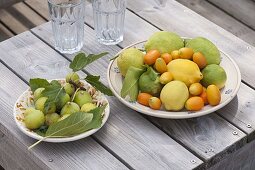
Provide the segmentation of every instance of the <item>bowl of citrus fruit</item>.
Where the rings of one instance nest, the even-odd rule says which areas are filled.
[[[209,40],[203,37],[187,38],[183,38],[175,33],[165,31],[161,31],[153,34],[148,40],[135,43],[123,49],[113,58],[108,67],[108,81],[110,88],[115,96],[125,105],[141,113],[156,117],[175,119],[180,119],[197,117],[214,112],[228,104],[236,95],[240,86],[241,80],[241,75],[238,67],[234,60],[220,50]]]

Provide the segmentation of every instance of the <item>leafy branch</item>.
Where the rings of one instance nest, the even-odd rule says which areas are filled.
[[[108,52],[103,52],[105,53],[96,54],[98,55],[93,54],[89,54],[87,57],[85,53],[80,53],[75,56],[74,60],[70,63],[69,68],[70,68],[75,72],[79,71],[86,67],[87,65],[100,58],[108,54]]]
[[[88,76],[84,79],[98,90],[109,96],[112,96],[113,95],[111,90],[106,86],[99,81],[100,77],[101,76],[86,75]]]
[[[94,54],[89,54],[87,57],[85,53],[81,53],[77,54],[71,63],[70,62],[69,68],[70,68],[75,72],[79,71],[83,69],[89,64],[98,59],[108,54],[108,52],[104,52],[96,55]],[[113,95],[110,89],[102,83],[100,81],[100,76],[97,76],[89,75],[83,80],[85,80],[98,90],[107,95],[111,96]],[[75,83],[73,84],[76,86],[77,86]],[[83,88],[81,87],[76,87],[79,88]]]

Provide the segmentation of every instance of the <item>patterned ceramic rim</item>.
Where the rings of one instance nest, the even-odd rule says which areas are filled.
[[[103,117],[102,124],[100,128],[90,130],[81,134],[75,136],[62,138],[47,138],[42,141],[55,143],[68,142],[78,140],[84,138],[93,134],[99,130],[104,125],[108,118],[110,113],[110,108],[109,103],[107,99],[104,94],[96,90],[88,83],[84,80],[80,81],[85,84],[84,85],[83,87],[87,90],[91,90],[95,91],[92,93],[94,93],[92,97],[93,99],[97,99],[97,104],[101,103],[103,104],[107,104],[107,105],[104,112],[103,113]],[[26,128],[24,123],[22,120],[23,116],[24,108],[30,107],[33,105],[31,99],[32,98],[33,98],[30,88],[29,88],[21,94],[15,103],[13,112],[15,121],[19,129],[28,136],[38,140],[41,140],[43,137],[30,130]],[[63,79],[55,79],[59,81],[65,82],[65,80]]]
[[[233,76],[235,76],[236,81],[235,84],[235,88],[231,89],[225,89],[224,91],[224,95],[228,95],[227,99],[223,102],[222,102],[218,105],[213,107],[209,105],[205,106],[202,110],[198,111],[188,111],[184,110],[177,112],[168,111],[162,110],[155,110],[151,109],[148,107],[141,105],[137,102],[130,102],[125,99],[124,100],[116,90],[116,88],[113,84],[111,77],[113,73],[111,72],[114,62],[116,62],[116,58],[110,62],[108,67],[107,74],[108,83],[110,88],[116,97],[125,105],[141,113],[152,116],[157,117],[171,119],[183,119],[197,117],[205,115],[214,112],[228,104],[236,95],[240,87],[241,81],[241,74],[239,69],[237,65],[234,60],[224,53],[224,52],[220,51],[221,55],[221,59],[223,55],[225,59],[229,60],[228,64],[232,66],[236,72],[236,74],[235,75],[231,74],[231,76],[228,75],[228,79],[227,80]],[[143,40],[145,41],[140,41],[130,45],[118,52],[115,56],[117,56],[124,50],[131,47],[141,46],[142,44],[142,49],[144,44],[147,40]],[[187,39],[184,36],[183,39]],[[223,92],[220,93],[223,94]]]

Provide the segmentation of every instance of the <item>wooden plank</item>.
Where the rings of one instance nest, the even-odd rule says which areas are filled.
[[[109,98],[111,105],[111,115],[106,125],[98,132],[94,136],[100,143],[127,163],[131,167],[135,169],[144,169],[152,167],[156,167],[160,169],[167,169],[171,168],[176,169],[192,169],[198,166],[203,162],[196,157],[168,136],[145,119],[142,116],[120,104],[115,98]],[[66,67],[57,67],[61,61],[61,63],[66,63],[66,60],[29,32],[25,32],[9,40],[0,44],[0,51],[2,51],[1,59],[9,66],[27,81],[31,77],[44,75],[45,78],[62,77],[66,74]],[[71,151],[70,146],[76,144],[71,143],[66,144],[66,148]],[[90,69],[97,70],[94,68],[107,69],[96,64],[96,66]],[[99,52],[98,47],[91,46],[97,53]],[[101,62],[109,61],[109,56],[105,60],[101,60]],[[40,69],[41,65],[45,65],[44,69]],[[52,149],[54,152],[58,153],[58,150]],[[52,144],[47,144],[47,146],[55,146]],[[29,71],[25,69],[29,65]],[[67,152],[65,155],[71,156]],[[81,152],[80,157],[84,157]],[[42,159],[46,156],[42,155]],[[191,163],[193,159],[195,162]],[[116,49],[118,47],[112,47]],[[75,162],[77,165],[77,160]]]
[[[254,40],[255,35],[255,31],[248,27],[231,16],[225,12],[218,8],[213,5],[207,1],[203,0],[192,0],[188,1],[184,0],[176,0],[179,2],[194,11],[211,21],[228,31],[252,45],[255,46],[255,38]]]
[[[1,112],[0,127],[1,131],[7,136],[9,140],[13,142],[24,155],[28,155],[31,162],[35,162],[40,167],[44,169],[72,169],[126,169],[126,167],[94,140],[91,137],[73,142],[67,143],[60,143],[56,144],[44,142],[30,150],[26,148],[35,142],[33,139],[23,134],[17,127],[13,119],[13,106],[19,96],[28,86],[19,78],[4,66],[0,63],[0,70],[2,79],[6,81],[0,81],[0,95],[1,93],[0,104]],[[24,40],[14,37],[1,43],[1,59],[5,58],[4,56],[14,57],[12,63],[19,63],[22,69],[17,71],[26,74],[25,78],[29,78],[37,75],[47,74],[48,78],[52,78],[55,71],[55,78],[59,73],[53,69],[57,69],[61,70],[61,74],[66,73],[66,67],[61,66],[64,64],[63,59],[58,53],[44,45],[40,46],[40,40],[38,44],[37,39],[26,44],[22,41]],[[28,41],[31,40],[29,33],[19,35]],[[33,67],[35,71],[30,71],[31,67]],[[48,74],[49,70],[53,72],[52,74]],[[49,61],[55,62],[54,64],[47,62]],[[14,40],[17,43],[13,43]],[[34,74],[28,74],[34,72]]]
[[[9,38],[13,36],[14,34],[11,33],[5,26],[0,23],[0,42]]]
[[[5,168],[5,170],[24,169],[36,169],[38,170],[43,169],[38,166],[29,158],[28,154],[26,154],[20,150],[19,151],[19,146],[16,145],[11,142],[13,141],[9,140],[0,130],[0,146],[1,144],[0,151],[0,168],[1,170],[1,166]]]
[[[183,120],[178,121],[174,120],[164,120],[164,122],[160,122],[160,127],[164,129],[167,133],[179,142],[180,142],[190,150],[200,156],[206,162],[205,166],[208,166],[216,162],[221,158],[227,155],[227,151],[229,154],[243,145],[244,145],[246,139],[245,134],[215,114],[195,119],[190,119],[194,123],[189,123],[189,121]],[[101,45],[95,41],[95,36],[93,30],[86,26],[85,29],[85,36],[84,40],[88,42],[83,48],[83,51],[90,53],[96,51],[109,51],[111,56],[115,56],[116,52],[121,49],[113,46],[107,46]],[[149,32],[150,29],[146,30],[146,28],[152,28],[149,24],[143,21],[138,17],[131,13],[130,12],[129,20],[127,20],[126,24],[129,28],[132,25],[144,25],[143,29],[133,26],[133,36],[129,36],[129,34],[126,34],[126,38],[122,44],[127,44],[130,42],[134,42],[138,40],[142,37],[140,31]],[[50,44],[53,44],[52,34],[51,27],[50,23],[47,23],[33,29],[32,31],[38,35]],[[103,59],[91,64],[86,70],[90,73],[94,73],[101,75],[106,76],[106,68],[109,62],[107,58],[103,58]],[[150,120],[156,124],[158,123],[158,119],[151,118]],[[233,135],[233,131],[237,131],[240,136],[238,134],[237,136]],[[144,39],[149,35],[142,34]],[[210,148],[215,150],[213,152],[209,152]],[[189,145],[189,141],[195,141],[195,144],[191,142]],[[72,59],[72,56],[68,55],[66,56]],[[221,139],[223,135],[225,139]],[[197,126],[197,129],[193,128]],[[103,81],[106,83],[104,78]],[[85,9],[89,9],[88,7]],[[169,125],[173,124],[173,126]],[[138,23],[140,24],[133,24]],[[99,68],[101,69],[94,69]]]
[[[45,18],[49,20],[49,13],[47,0],[26,0],[25,3],[26,4],[30,7],[36,11]]]
[[[251,141],[253,142],[249,143],[245,146],[239,150],[231,154],[228,158],[224,159],[220,162],[208,170],[250,170],[254,169],[255,165],[255,154],[254,156],[255,148],[255,141]]]
[[[1,0],[0,3],[0,8],[6,8],[12,5],[21,1],[23,0]]]
[[[255,91],[249,87],[244,84],[241,84],[241,87],[236,97],[225,107],[219,110],[218,113],[223,117],[234,124],[238,127],[243,131],[248,134],[248,141],[250,141],[254,140],[255,136]]]
[[[45,20],[37,14],[31,9],[22,2],[20,3],[18,3],[6,9],[1,9],[0,12],[0,20],[8,26],[9,28],[10,29],[17,34],[18,34],[34,27],[43,23],[45,23]]]
[[[167,133],[175,139],[179,141],[184,145],[190,148],[200,156],[206,163],[206,167],[210,167],[224,158],[229,154],[237,150],[246,144],[246,139],[244,133],[238,130],[233,126],[220,117],[216,116],[215,113],[209,115],[198,118],[189,119],[183,120],[171,120],[163,119],[148,117],[148,119],[155,123],[159,127],[160,127]],[[232,133],[236,131],[238,135]]]
[[[239,20],[251,27],[255,30],[255,22],[254,18],[255,14],[255,5],[254,1],[250,0],[223,0],[225,1],[219,0],[207,0],[217,6],[219,8],[227,12],[234,17]]]

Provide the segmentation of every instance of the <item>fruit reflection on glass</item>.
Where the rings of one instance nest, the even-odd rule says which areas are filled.
[[[206,105],[217,106],[221,100],[221,95],[220,91],[225,85],[227,78],[226,72],[220,65],[220,53],[216,46],[206,38],[200,37],[189,39],[183,39],[177,34],[165,31],[160,31],[152,35],[145,44],[143,49],[130,48],[123,50],[117,59],[117,65],[124,78],[121,93],[121,98],[126,98],[132,102],[136,101],[140,104],[156,110],[161,109],[172,111],[178,111],[184,109],[194,111],[199,111]]]

